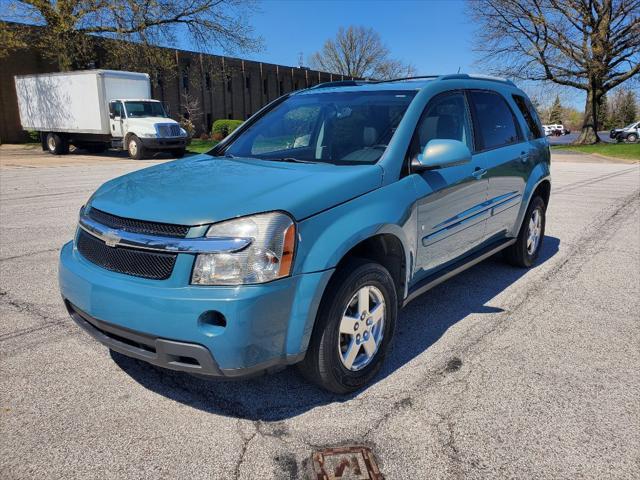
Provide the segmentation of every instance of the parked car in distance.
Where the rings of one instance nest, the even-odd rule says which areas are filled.
[[[134,159],[144,158],[148,152],[166,151],[177,157],[184,156],[187,140],[187,134],[174,119],[169,118],[160,102],[151,98],[151,88],[148,74],[108,70],[88,70],[82,71],[19,76],[14,77],[22,129],[39,132],[43,149],[57,155],[68,153],[70,144],[93,153],[100,153],[110,148],[128,151],[130,157]]]
[[[362,388],[374,380],[392,343],[399,310],[431,288],[500,251],[515,267],[532,267],[540,255],[551,188],[549,144],[528,96],[508,80],[458,74],[385,82],[337,81],[284,95],[255,114],[208,153],[158,165],[108,181],[81,208],[76,236],[60,252],[59,283],[63,300],[72,318],[91,335],[114,351],[163,367],[210,377],[238,377],[298,364],[303,375],[328,390],[342,394]],[[428,322],[412,328],[430,328]]]
[[[566,129],[562,124],[552,124],[550,125],[542,125],[543,129],[546,136],[559,136],[569,134],[570,130]]]
[[[640,121],[632,123],[623,128],[617,129],[612,129],[610,132],[610,138],[615,139],[619,142],[625,141],[631,143],[637,142],[640,137]]]

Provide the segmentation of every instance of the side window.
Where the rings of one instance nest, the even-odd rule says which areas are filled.
[[[455,92],[453,93],[448,93],[438,96],[429,103],[422,115],[417,127],[414,142],[419,148],[413,152],[414,156],[423,151],[429,141],[435,139],[450,139],[460,141],[464,143],[473,151],[470,124],[466,103],[465,96],[462,92]]]
[[[530,140],[543,137],[541,124],[538,116],[533,106],[529,100],[520,95],[513,95],[513,98],[524,118],[527,124],[530,133],[529,138]]]
[[[486,150],[520,142],[520,134],[512,112],[505,99],[499,93],[488,91],[470,91],[469,95],[474,115],[474,126],[477,137],[479,150]]]
[[[123,107],[121,102],[110,102],[109,106],[110,110],[111,113],[116,117],[124,117],[123,112]]]

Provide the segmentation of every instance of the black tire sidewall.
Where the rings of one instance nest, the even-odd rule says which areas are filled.
[[[536,196],[531,202],[528,208],[518,239],[518,247],[524,266],[529,267],[533,265],[537,260],[541,251],[544,239],[546,223],[546,214],[544,201],[540,197]],[[528,227],[533,211],[539,208],[541,215],[541,226],[540,239],[536,250],[530,255],[527,249],[527,239]]]
[[[349,274],[344,274],[337,278],[328,296],[324,299],[317,322],[315,334],[319,336],[319,344],[317,352],[318,371],[321,385],[328,389],[337,393],[347,393],[360,389],[370,382],[379,371],[389,350],[394,333],[397,316],[397,295],[392,277],[386,269],[377,263],[363,261],[353,263],[343,270]],[[347,304],[358,290],[367,285],[373,286],[379,289],[384,298],[386,311],[384,330],[382,342],[375,356],[369,365],[357,371],[351,371],[344,367],[338,353],[339,328],[343,313],[346,308]]]

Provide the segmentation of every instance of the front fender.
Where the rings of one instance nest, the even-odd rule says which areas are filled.
[[[416,236],[415,190],[409,176],[399,181],[385,186],[318,214],[299,223],[299,240],[294,273],[305,273],[321,271],[334,268],[351,249],[362,241],[379,234],[391,234],[398,238],[403,246],[407,268],[407,276],[413,269],[413,259],[415,258]]]

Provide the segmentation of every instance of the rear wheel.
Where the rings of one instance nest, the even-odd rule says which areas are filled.
[[[69,153],[69,145],[65,138],[57,133],[53,132],[47,133],[46,143],[48,151],[52,154],[57,155],[63,155]]]
[[[353,260],[338,271],[328,286],[316,319],[316,323],[305,358],[299,366],[304,376],[311,381],[332,392],[344,394],[360,389],[370,382],[380,369],[390,345],[395,327],[397,312],[397,296],[393,279],[387,270],[379,264],[363,260]]]
[[[133,159],[138,160],[143,158],[145,154],[145,149],[138,137],[132,134],[127,141],[127,147],[130,158]]]
[[[544,237],[546,219],[545,215],[546,209],[544,202],[541,197],[537,196],[532,199],[525,216],[515,243],[505,250],[506,259],[514,266],[529,268],[535,263],[539,255]]]

